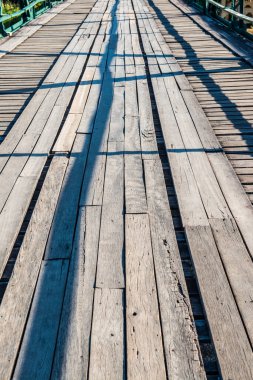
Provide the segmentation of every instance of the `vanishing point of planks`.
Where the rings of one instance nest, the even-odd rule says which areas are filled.
[[[60,5],[54,15],[44,15],[40,25],[31,25],[1,45],[4,53],[0,60],[0,73],[18,74],[8,86],[0,76],[0,108],[18,116],[7,118],[0,150],[0,272],[3,280],[13,262],[0,307],[0,380],[17,379],[150,379],[200,380],[204,379],[253,380],[253,293],[253,208],[227,153],[213,126],[211,117],[196,88],[202,87],[200,82],[188,75],[189,66],[194,64],[176,56],[184,53],[174,40],[182,33],[177,31],[186,16],[177,3],[140,0],[101,0],[93,1],[77,0]],[[190,255],[219,370],[216,377],[206,370],[178,244],[178,234],[166,185],[165,164],[170,168],[180,216]],[[40,54],[40,39],[45,59],[40,65],[32,57]],[[28,48],[30,56],[25,71],[22,65],[22,56]],[[165,19],[170,20],[170,12],[175,24],[166,29]],[[165,148],[161,151],[158,124]],[[13,107],[12,111],[7,107],[11,99]],[[205,92],[206,103],[211,95]],[[56,34],[54,43],[50,30]],[[183,41],[189,52],[189,42]],[[196,40],[200,35],[194,30]],[[201,71],[209,69],[201,65]]]

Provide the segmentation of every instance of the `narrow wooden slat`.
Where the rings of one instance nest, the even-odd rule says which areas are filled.
[[[99,251],[97,271],[96,286],[103,288],[124,288],[123,261],[124,245],[123,247],[124,238],[123,199],[124,195],[123,190],[123,143],[119,142],[109,142],[108,145],[107,161],[106,165],[104,191],[103,200],[100,237],[99,244]]]
[[[68,278],[57,342],[52,373],[52,378],[59,378],[63,379],[76,378],[76,379],[87,378],[89,358],[89,345],[91,334],[91,326],[93,307],[94,288],[97,258],[101,209],[99,205],[90,207],[80,208],[79,217],[76,229],[74,245],[71,260]]]
[[[252,309],[253,269],[251,258],[246,248],[236,225],[233,221],[224,220],[224,221],[213,219],[210,222],[215,239],[229,280],[239,309],[241,313],[248,335],[252,344],[253,338],[253,327],[251,315],[252,315]]]
[[[69,264],[67,260],[53,260],[49,261],[44,261],[42,265],[31,309],[16,366],[13,379],[28,378],[39,379],[43,378],[48,379],[50,375],[54,351],[57,335],[57,330],[59,322],[67,274]]]
[[[127,336],[127,349],[128,379],[146,378],[166,379],[166,374],[158,307],[157,294],[154,272],[149,222],[148,215],[134,215],[128,214],[126,217],[126,300]]]
[[[4,268],[6,264],[22,223],[31,199],[31,195],[34,192],[37,182],[36,178],[32,177],[19,177],[12,192],[7,201],[1,213],[0,218],[0,228],[1,232],[0,247],[0,275],[2,275]]]
[[[141,151],[141,145],[140,126],[138,105],[137,92],[137,84],[135,64],[133,55],[132,38],[130,31],[130,22],[129,20],[125,22],[125,74],[126,78],[125,89],[125,153],[124,157],[125,175],[125,193],[126,213],[143,213],[147,212],[147,206],[143,172],[142,156]],[[130,12],[130,8],[125,11]]]
[[[221,153],[215,153],[209,155],[209,159],[211,163],[213,168],[222,190],[231,210],[241,232],[252,257],[253,257],[253,237],[251,229],[251,226],[253,222],[253,208],[250,201],[244,191],[232,167],[225,156]]]
[[[124,378],[124,342],[123,319],[123,297],[122,290],[118,289],[95,289],[94,310],[92,328],[91,349],[90,358],[89,378],[101,380],[106,378],[114,380]]]
[[[70,152],[75,138],[76,132],[78,128],[81,119],[81,115],[77,114],[69,114],[66,120],[58,138],[52,150],[54,152]]]
[[[0,307],[1,325],[2,327],[0,341],[1,345],[0,354],[1,360],[0,377],[6,379],[10,379],[24,329],[39,271],[42,259],[53,217],[63,178],[66,168],[68,160],[66,157],[55,157],[52,162],[41,192],[22,245],[19,254],[14,271]]]
[[[165,354],[169,376],[173,379],[206,379],[205,375],[192,314],[182,266],[173,225],[161,163],[157,160],[145,160],[144,164],[145,168],[145,179],[147,192],[148,208],[150,218],[151,236],[154,259],[154,263],[161,317],[162,328]]]
[[[251,347],[236,305],[233,294],[229,286],[225,272],[212,236],[211,227],[186,227],[186,234],[197,276],[200,291],[208,319],[209,324],[221,371],[224,378],[245,379],[251,379],[253,375],[252,352]]]
[[[147,77],[145,70],[145,64],[144,60],[138,39],[138,32],[135,23],[130,23],[131,29],[132,38],[132,42],[136,72],[136,77],[137,83],[139,116],[140,120],[140,131],[142,152],[142,156],[146,159],[153,159],[158,158],[158,151],[157,144],[154,127],[154,123],[151,104],[150,96],[148,88]]]
[[[90,136],[78,134],[75,141],[71,154],[68,168],[67,169],[58,203],[53,226],[50,233],[46,250],[45,257],[49,259],[65,258],[69,258],[71,253],[74,233],[78,211],[78,205],[83,175],[85,168],[87,157],[90,141]]]
[[[113,78],[115,71],[115,56],[114,58],[116,47],[116,31],[115,29],[116,23],[115,20],[112,27],[110,44],[108,45],[109,50],[106,69],[100,96],[100,100],[98,106],[94,105],[97,108],[96,113],[96,117],[93,129],[94,129],[92,136],[90,149],[83,184],[80,205],[101,205],[102,201],[104,181],[104,176],[106,159],[107,143],[109,131],[111,108],[113,97]],[[91,122],[93,120],[93,116],[91,114]]]

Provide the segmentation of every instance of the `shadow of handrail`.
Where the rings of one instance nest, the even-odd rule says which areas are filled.
[[[199,58],[196,52],[187,39],[179,33],[175,26],[171,23],[169,18],[163,12],[154,2],[153,0],[148,0],[149,5],[154,11],[156,15],[170,36],[172,35],[185,53],[186,57],[190,55],[190,64],[193,70],[192,74],[200,79],[200,80],[216,102],[221,105],[222,110],[227,118],[233,125],[239,132],[243,128],[247,128],[249,131],[252,130],[252,125],[243,114],[238,107],[235,101],[232,101],[228,95],[223,90],[221,85],[217,84],[215,80],[212,78],[211,74],[216,73],[228,73],[242,70],[242,67],[207,70],[201,63],[203,61],[213,60],[220,61],[224,60],[225,62],[229,61],[238,60],[241,58],[235,57],[222,58],[220,57],[204,57]],[[252,141],[245,133],[244,140],[246,143],[245,151],[237,151],[235,147],[234,151],[228,153],[244,154],[246,153],[252,156],[253,152],[247,152],[247,147],[252,146]],[[210,89],[206,86],[205,81],[202,77],[202,75],[197,73],[201,69],[208,80],[208,86],[213,87]],[[221,101],[226,103],[226,107],[222,107]],[[233,111],[233,115],[229,114],[232,109]],[[183,16],[187,18],[187,15]]]

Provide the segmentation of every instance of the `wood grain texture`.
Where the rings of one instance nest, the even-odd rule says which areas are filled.
[[[27,379],[32,377],[34,379],[48,379],[50,375],[57,335],[58,328],[62,305],[68,268],[68,260],[52,260],[50,261],[44,261],[42,265],[35,293],[25,332],[13,377],[13,379]]]
[[[150,232],[149,220],[148,215],[133,215],[127,214],[125,227],[126,231],[126,293],[127,345],[128,379],[144,378],[153,379],[166,379],[166,374],[160,323],[159,317],[158,304],[154,271]]]
[[[42,260],[56,205],[68,160],[64,157],[55,157],[52,162],[30,222],[11,278],[3,300],[0,309],[1,327],[2,325],[0,340],[1,346],[0,353],[1,363],[0,374],[1,378],[7,379],[11,378],[12,371],[14,366],[25,325]]]
[[[253,375],[252,352],[250,344],[247,336],[230,287],[216,246],[213,237],[210,227],[186,227],[186,235],[193,261],[202,298],[216,351],[222,375],[226,379],[234,378],[235,379],[251,379]]]
[[[230,284],[247,331],[251,344],[253,340],[253,325],[251,316],[253,307],[252,303],[253,287],[253,267],[251,257],[246,248],[235,222],[231,220],[224,220],[224,221],[213,219],[210,222],[216,243],[220,253]]]
[[[82,182],[90,141],[90,135],[85,135],[77,134],[76,139],[74,143],[69,162],[69,165],[65,175],[60,196],[58,202],[56,212],[54,218],[54,223],[49,236],[45,256],[48,259],[65,258],[69,258],[71,253],[75,226],[78,213],[78,208],[79,198]]]
[[[157,160],[145,160],[145,180],[146,184],[149,216],[150,220],[151,236],[154,260],[154,265],[160,309],[161,320],[165,355],[168,369],[169,378],[174,379],[206,379],[205,375],[196,332],[181,261],[179,253],[171,214],[168,199],[161,163]]]
[[[108,152],[106,165],[104,190],[102,211],[101,224],[101,229],[99,243],[99,250],[97,271],[96,286],[104,288],[123,288],[125,283],[123,271],[124,255],[124,215],[123,202],[124,198],[123,179],[123,143],[119,142],[108,142]]]
[[[123,291],[119,289],[96,289],[95,291],[94,308],[91,344],[90,361],[89,378],[101,380],[107,379],[118,380],[124,378],[124,345],[123,322]]]
[[[91,328],[93,308],[94,289],[95,281],[100,224],[101,206],[88,206],[80,208],[78,221],[76,229],[75,238],[71,259],[62,313],[53,365],[52,376],[53,379],[68,379],[73,378],[78,379],[87,378],[89,359],[89,345],[91,337]]]

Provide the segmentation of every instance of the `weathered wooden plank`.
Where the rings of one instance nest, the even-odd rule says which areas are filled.
[[[49,259],[64,258],[69,258],[71,253],[74,233],[77,218],[78,210],[79,197],[82,184],[83,173],[84,173],[90,141],[90,135],[85,135],[77,134],[76,139],[71,154],[69,163],[64,180],[55,215],[54,220],[53,228],[51,229],[46,250],[45,257]]]
[[[99,250],[97,270],[96,286],[103,288],[123,288],[124,286],[123,264],[124,244],[124,203],[124,197],[123,178],[124,174],[123,159],[123,143],[119,142],[108,142],[108,149],[105,176],[103,200],[100,237],[99,244]]]
[[[15,183],[29,157],[29,153],[35,144],[39,136],[38,134],[25,134],[22,139],[13,156],[9,158],[9,160],[5,166],[0,174],[0,180],[1,184],[0,191],[0,211],[2,210]]]
[[[161,162],[157,160],[144,160],[145,174],[145,179],[150,220],[152,246],[154,259],[154,265],[160,310],[164,346],[169,378],[176,379],[206,379],[205,375],[199,346],[189,299],[175,233],[162,169]]]
[[[89,374],[89,378],[94,379],[111,379],[124,379],[125,364],[124,357],[124,338],[123,315],[124,302],[123,299],[123,291],[119,289],[95,289],[94,309],[92,327],[90,361]]]
[[[140,123],[140,130],[141,142],[142,154],[143,158],[148,159],[154,159],[159,157],[154,125],[150,95],[148,87],[147,76],[145,69],[145,64],[142,52],[140,46],[138,38],[138,33],[137,28],[135,23],[131,22],[130,26],[132,38],[132,42],[136,72],[137,87],[138,97],[138,103]]]
[[[34,117],[44,99],[49,91],[49,89],[39,89],[36,94],[36,97],[33,97],[27,106],[25,112],[23,112],[16,123],[17,127],[16,128],[12,128],[5,140],[1,143],[0,148],[0,169],[1,171],[8,160],[10,155],[14,150],[18,143],[18,140],[21,139],[27,128],[27,127]]]
[[[214,153],[207,155],[210,161],[220,186],[228,204],[241,232],[245,242],[249,250],[252,257],[253,257],[253,236],[251,228],[253,221],[253,208],[251,203],[248,198],[235,173],[234,170],[225,156],[221,153]]]
[[[59,129],[64,116],[65,111],[64,107],[60,106],[55,106],[52,111],[38,140],[35,146],[20,175],[23,177],[38,177],[41,173],[43,167],[47,159],[49,153],[54,141]]]
[[[124,129],[125,107],[125,89],[123,85],[119,86],[115,81],[113,95],[113,100],[111,108],[111,112],[110,129],[109,134],[108,141],[119,141],[123,142],[124,140]],[[117,77],[114,79],[117,80]]]
[[[252,304],[253,282],[253,269],[252,260],[246,248],[235,222],[231,220],[224,220],[224,221],[213,219],[210,222],[217,246],[219,251],[232,289],[249,337],[252,344],[253,338],[253,333],[252,310],[253,306]]]
[[[49,379],[50,375],[57,335],[59,324],[67,274],[69,264],[68,260],[52,260],[43,262],[35,292],[31,309],[21,347],[13,377],[13,379],[24,379],[28,378],[39,379]]]
[[[186,235],[193,261],[199,287],[217,355],[222,376],[227,379],[231,378],[238,379],[251,379],[253,375],[252,352],[251,346],[243,324],[232,292],[227,279],[210,227],[201,226],[187,227],[186,228]]]
[[[126,298],[127,338],[127,352],[128,374],[129,379],[144,378],[155,379],[166,379],[166,374],[160,323],[157,296],[157,292],[154,274],[154,270],[150,234],[150,229],[148,215],[133,215],[127,214],[125,227],[126,231]]]
[[[92,51],[96,55],[90,55],[86,68],[81,78],[81,81],[74,98],[73,102],[71,106],[70,113],[78,114],[82,114],[84,109],[91,86],[92,82],[100,56],[100,52],[102,48],[104,40],[104,35],[100,30],[101,35],[98,35],[93,46]]]
[[[83,184],[80,205],[101,205],[103,192],[104,178],[105,164],[107,148],[107,142],[108,138],[110,117],[112,97],[113,97],[112,90],[112,78],[110,73],[106,72],[99,104],[97,110],[97,114],[94,126],[94,129],[91,140],[91,144]]]
[[[110,33],[104,35],[104,42],[101,48],[100,55],[95,71],[94,76],[92,80],[92,84],[90,89],[88,98],[85,105],[80,123],[78,130],[79,133],[92,133],[95,119],[97,111],[104,75],[105,72],[107,59],[109,51],[108,46],[110,38]]]
[[[81,119],[81,115],[79,114],[68,114],[67,118],[56,141],[52,149],[53,152],[70,152],[74,141],[79,124]]]
[[[63,178],[67,165],[68,159],[65,157],[55,157],[52,161],[35,208],[21,247],[15,267],[0,307],[1,328],[0,345],[1,343],[0,356],[1,363],[0,372],[0,376],[6,380],[11,378],[20,343],[24,330],[25,325],[36,283],[53,217]]]
[[[143,213],[147,212],[147,206],[143,172],[143,167],[141,149],[140,124],[139,117],[137,93],[137,85],[135,64],[133,55],[132,40],[130,29],[130,21],[127,19],[124,25],[125,29],[125,74],[126,78],[125,89],[125,144],[124,148],[125,186],[125,201],[126,213]],[[132,12],[131,8],[130,9],[126,9],[125,12]],[[127,4],[129,7],[129,2]]]
[[[153,85],[155,96],[157,100],[157,106],[167,153],[172,173],[173,180],[175,187],[178,201],[182,218],[183,225],[206,225],[208,224],[205,210],[192,168],[188,158],[187,150],[185,148],[171,104],[164,84],[161,77],[153,80]],[[166,122],[169,118],[170,123]]]
[[[0,247],[0,275],[2,275],[3,271],[8,259],[18,234],[19,230],[21,226],[28,207],[33,193],[35,189],[37,182],[36,178],[30,177],[19,177],[16,182],[10,195],[0,215],[0,228],[1,232]]]
[[[204,149],[210,151],[220,150],[221,147],[205,114],[197,99],[192,91],[181,91],[183,97],[186,105],[192,118],[197,131]]]
[[[99,206],[80,208],[79,217],[76,229],[74,245],[72,253],[68,278],[57,342],[52,373],[52,378],[57,379],[59,378],[64,379],[76,378],[75,379],[87,378],[89,359],[89,345],[91,337],[91,325],[93,309],[94,286],[95,281],[100,223],[101,207]]]

